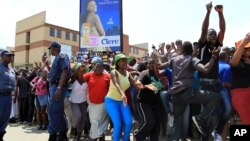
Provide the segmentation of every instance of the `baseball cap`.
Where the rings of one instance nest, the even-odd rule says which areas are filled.
[[[91,59],[91,63],[97,62],[95,63],[103,64],[103,61],[100,57],[96,56],[97,57],[93,57],[92,61]]]
[[[13,53],[8,50],[4,50],[1,52],[1,56],[6,55],[13,55],[14,57],[14,53]]]
[[[115,62],[114,61],[115,65],[120,59],[122,59],[126,58],[128,62],[132,61],[132,58],[130,57],[128,57],[124,54],[121,53],[116,55],[114,60]]]
[[[80,67],[85,65],[81,63],[76,63],[74,67],[74,71],[75,71]],[[87,68],[86,66],[84,69],[85,72],[88,72],[89,70],[88,66]]]
[[[59,43],[55,41],[54,42],[53,41],[48,49],[55,48],[61,48],[61,47],[60,43]]]

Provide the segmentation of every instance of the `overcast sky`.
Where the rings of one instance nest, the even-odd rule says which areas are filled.
[[[206,13],[206,9],[205,4],[211,1],[205,0],[123,0],[123,22],[124,34],[129,34],[130,44],[134,44],[146,42],[157,44],[160,42],[169,42],[174,41],[177,39],[188,40],[192,42],[197,41],[200,35],[202,22]],[[0,48],[4,48],[7,46],[14,46],[15,42],[15,28],[16,22],[25,18],[43,11],[47,13],[46,22],[76,30],[79,30],[79,0],[0,0],[0,18],[1,22],[0,31]],[[250,21],[249,10],[250,0],[214,0],[212,5],[220,4],[224,4],[224,13],[226,21],[226,33],[224,43],[224,45],[233,46],[234,42],[245,36],[247,32],[250,32]],[[215,28],[217,31],[219,28],[217,11],[213,10],[210,16],[210,27]]]

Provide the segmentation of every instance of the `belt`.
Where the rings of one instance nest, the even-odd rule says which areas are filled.
[[[0,92],[0,95],[4,96],[11,95],[11,92]]]
[[[213,79],[201,78],[200,81],[212,84],[218,82],[220,81],[217,79]]]

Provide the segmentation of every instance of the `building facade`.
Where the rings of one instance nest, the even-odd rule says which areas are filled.
[[[33,66],[35,62],[41,62],[43,54],[46,53],[50,59],[50,57],[48,48],[52,41],[57,41],[61,43],[70,47],[73,54],[79,53],[79,31],[77,31],[52,24],[46,23],[46,11],[42,12],[34,15],[19,21],[16,24],[15,48],[15,55],[14,64],[16,67]],[[146,44],[133,45],[129,45],[129,35],[123,35],[123,53],[130,56],[137,57],[144,57],[148,50]]]
[[[31,65],[31,66],[36,62],[41,62],[42,60],[42,55],[46,52],[49,57],[49,52],[48,48],[50,45],[52,41],[57,41],[63,44],[71,46],[71,50],[75,52],[79,51],[79,32],[74,30],[47,23],[46,22],[46,11],[42,12],[22,20],[21,20],[16,23],[16,27],[15,50],[15,57],[14,62],[15,66],[27,66]]]

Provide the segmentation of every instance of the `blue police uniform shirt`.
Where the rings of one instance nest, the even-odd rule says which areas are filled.
[[[164,76],[166,76],[168,79],[168,81],[169,85],[168,83],[169,87],[169,89],[172,85],[172,70],[167,68],[166,69],[165,68],[163,72]]]
[[[221,82],[224,83],[232,83],[232,72],[231,67],[228,63],[221,61],[219,63],[219,77]]]
[[[1,77],[0,82],[0,92],[10,92],[14,90],[15,88],[15,80],[16,82],[15,75],[15,71],[11,68],[10,67],[5,65],[1,62],[0,63],[0,79]]]
[[[51,69],[49,73],[49,81],[52,82],[59,82],[61,75],[61,74],[64,69],[67,69],[69,73],[70,65],[69,58],[67,54],[59,53],[61,54],[59,54],[56,56],[55,57],[54,61],[53,61]]]

